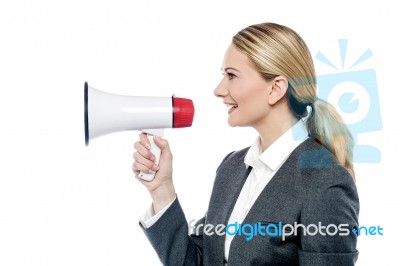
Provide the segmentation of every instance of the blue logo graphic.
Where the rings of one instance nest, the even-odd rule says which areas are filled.
[[[382,228],[379,224],[378,226],[360,226],[358,229],[354,228],[352,229],[352,233],[358,236],[362,235],[369,236],[373,236],[378,235],[383,236],[383,226]]]
[[[381,154],[379,149],[371,145],[358,144],[358,134],[378,131],[382,129],[382,125],[379,101],[378,90],[375,70],[371,69],[353,71],[339,72],[339,68],[334,65],[324,54],[318,52],[315,57],[319,61],[335,69],[338,73],[322,75],[317,76],[318,92],[318,97],[334,105],[343,118],[354,139],[353,163],[379,163],[381,160]],[[346,56],[348,39],[339,39],[339,45],[342,67],[341,71],[345,70],[346,60]],[[372,51],[368,48],[359,58],[346,69],[350,70],[372,56]]]

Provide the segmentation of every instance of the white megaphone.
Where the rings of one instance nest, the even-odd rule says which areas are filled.
[[[153,134],[162,137],[165,128],[170,128],[191,127],[194,114],[194,108],[192,100],[183,98],[171,97],[148,97],[116,95],[97,90],[91,87],[85,81],[84,90],[84,108],[85,142],[88,147],[89,141],[96,137],[114,132],[130,130],[139,130],[148,133],[151,146],[151,152],[155,155],[157,164],[159,163],[160,153],[160,148],[154,143]],[[145,180],[150,181],[154,178],[154,174],[149,174],[141,172],[138,176]]]

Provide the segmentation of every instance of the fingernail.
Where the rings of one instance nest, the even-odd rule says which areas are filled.
[[[155,156],[151,156],[150,160],[153,161],[155,161]]]
[[[159,166],[156,164],[154,164],[153,167],[154,170],[157,171],[159,170]]]
[[[146,148],[150,150],[151,148],[150,144],[146,144]]]

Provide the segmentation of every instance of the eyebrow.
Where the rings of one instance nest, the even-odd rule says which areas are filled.
[[[227,70],[232,70],[236,71],[240,73],[241,72],[237,69],[232,67],[228,67],[223,70],[221,67],[221,71],[223,71],[227,72]]]

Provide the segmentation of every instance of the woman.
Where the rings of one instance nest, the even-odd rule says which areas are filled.
[[[188,235],[188,224],[175,193],[172,177],[172,155],[166,140],[155,138],[156,143],[162,150],[159,165],[154,164],[154,157],[149,151],[147,137],[143,133],[135,144],[133,171],[136,175],[140,171],[157,171],[155,178],[152,182],[140,181],[152,195],[153,205],[140,224],[163,264],[170,265],[354,265],[357,259],[356,236],[351,230],[358,227],[359,204],[352,163],[352,137],[333,107],[316,96],[316,77],[311,55],[305,43],[297,33],[287,27],[271,23],[265,23],[247,27],[235,35],[225,54],[222,69],[224,77],[214,92],[228,107],[228,125],[253,127],[260,135],[251,147],[228,154],[218,168],[211,197],[206,215],[198,222],[192,234]]]

